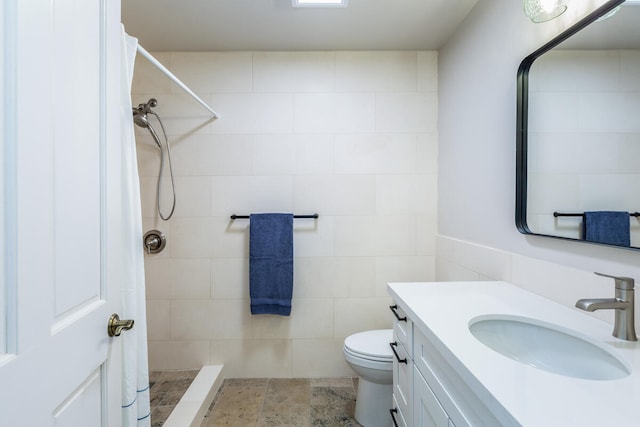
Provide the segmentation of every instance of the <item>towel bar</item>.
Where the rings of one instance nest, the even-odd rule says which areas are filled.
[[[293,217],[297,219],[297,218],[301,218],[314,219],[318,218],[319,216],[316,212],[315,214],[307,215],[294,215]],[[248,219],[251,217],[248,215],[239,215],[233,214],[229,217],[233,220],[238,219]]]
[[[553,215],[555,217],[573,217],[584,216],[584,213],[564,213],[554,212]],[[640,217],[640,212],[634,212],[629,214],[631,218],[632,217]]]

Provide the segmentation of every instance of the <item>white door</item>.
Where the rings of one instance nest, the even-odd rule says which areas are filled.
[[[0,223],[1,254],[0,298],[0,427],[101,427],[121,425],[120,404],[120,349],[117,338],[107,337],[108,317],[120,308],[120,290],[118,249],[122,238],[120,231],[120,88],[120,0],[1,0],[0,5],[0,117],[1,154],[0,181],[2,185]]]

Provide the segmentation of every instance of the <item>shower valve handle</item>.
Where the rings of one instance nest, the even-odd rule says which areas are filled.
[[[151,230],[144,234],[143,240],[144,248],[148,254],[155,254],[161,252],[165,248],[166,244],[166,239],[165,235],[161,232],[157,230]]]

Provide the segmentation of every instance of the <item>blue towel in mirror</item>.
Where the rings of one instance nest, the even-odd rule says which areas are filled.
[[[592,212],[585,212],[583,220],[583,237],[586,241],[623,246],[630,246],[630,217],[629,212],[613,211],[596,211]]]
[[[250,214],[250,240],[249,269],[251,308],[251,314],[274,314],[286,316],[290,316],[293,284],[293,214],[266,213],[264,214]]]

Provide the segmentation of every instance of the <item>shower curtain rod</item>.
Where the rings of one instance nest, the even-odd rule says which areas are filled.
[[[218,119],[219,115],[199,97],[187,86],[181,81],[169,70],[139,44],[137,46],[137,52],[143,56],[181,88],[212,114],[214,119]]]

